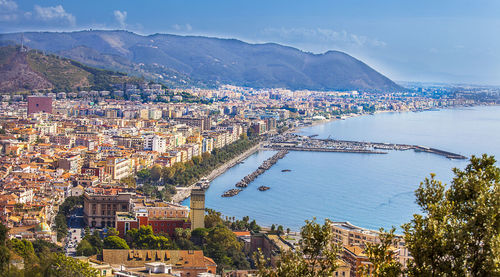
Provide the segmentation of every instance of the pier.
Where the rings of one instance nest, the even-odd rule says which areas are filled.
[[[235,185],[238,189],[232,189],[227,191],[222,194],[222,197],[231,197],[237,195],[242,189],[240,188],[245,188],[252,182],[260,175],[271,168],[278,160],[286,156],[289,150],[282,149],[277,153],[263,162],[256,170],[243,178]]]
[[[404,151],[409,150],[413,150],[417,152],[425,152],[443,156],[450,159],[468,159],[465,156],[458,154],[434,148],[419,145],[399,144],[389,143],[369,142],[326,139],[316,139],[309,136],[302,136],[294,134],[288,134],[280,137],[272,138],[267,145],[262,146],[268,149],[295,151],[337,152],[371,154],[387,154],[389,150]]]

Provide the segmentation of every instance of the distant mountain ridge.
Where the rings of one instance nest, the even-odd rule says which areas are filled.
[[[399,91],[404,89],[367,65],[343,52],[331,51],[321,54],[314,54],[301,51],[295,48],[272,43],[262,44],[251,44],[235,39],[224,39],[195,36],[184,36],[165,34],[157,34],[145,36],[126,31],[102,31],[93,30],[73,32],[34,32],[24,33],[24,43],[31,48],[51,52],[92,66],[131,73],[175,86],[182,85],[205,85],[230,84],[260,88],[268,88],[279,87],[293,89],[336,90]],[[21,43],[21,33],[0,34],[0,44]]]

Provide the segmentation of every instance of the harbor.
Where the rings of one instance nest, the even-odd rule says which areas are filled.
[[[387,154],[387,151],[400,151],[413,150],[416,152],[425,152],[443,156],[450,159],[468,159],[465,156],[458,154],[434,148],[419,145],[401,144],[389,143],[369,142],[342,140],[337,140],[329,138],[325,139],[315,139],[314,136],[303,136],[295,134],[286,134],[271,138],[267,144],[263,145],[263,148],[276,150],[299,151],[333,152],[357,153],[366,154]]]

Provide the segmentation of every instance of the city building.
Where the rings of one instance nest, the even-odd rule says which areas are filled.
[[[198,185],[194,187],[191,191],[190,205],[190,209],[191,229],[193,230],[199,228],[205,228],[204,222],[205,206],[205,191],[202,186],[198,184]]]
[[[129,272],[137,272],[147,266],[151,269],[157,266],[161,266],[160,263],[164,264],[164,267],[171,268],[171,273],[183,277],[194,277],[204,273],[216,274],[217,265],[213,260],[205,256],[201,250],[159,250],[147,249],[141,250],[133,249],[129,250],[119,249],[103,249],[102,257],[102,261],[111,265],[117,268],[126,268],[122,271]],[[136,275],[126,275],[129,276],[138,276]]]
[[[84,221],[87,226],[92,227],[116,227],[116,212],[129,212],[131,205],[131,201],[132,193],[112,193],[108,194],[100,193],[84,193]]]
[[[28,105],[27,114],[29,115],[35,113],[40,113],[40,112],[52,114],[52,97],[40,96],[28,96]]]

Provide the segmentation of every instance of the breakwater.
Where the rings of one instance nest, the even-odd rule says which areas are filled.
[[[302,151],[331,152],[361,153],[366,154],[387,154],[387,152],[380,150],[392,150],[403,151],[412,149],[417,152],[425,152],[443,156],[450,159],[468,159],[465,156],[458,154],[434,148],[417,145],[402,144],[369,142],[356,141],[325,139],[316,139],[306,136],[301,136],[293,134],[288,134],[283,136],[272,138],[267,145],[264,145],[265,148],[279,150]]]
[[[279,152],[267,159],[253,172],[244,177],[238,182],[235,185],[236,187],[241,188],[245,188],[252,182],[260,175],[271,168],[277,161],[285,157],[289,150],[279,150]],[[226,191],[221,195],[224,197],[229,197],[237,195],[242,189],[231,189]]]

